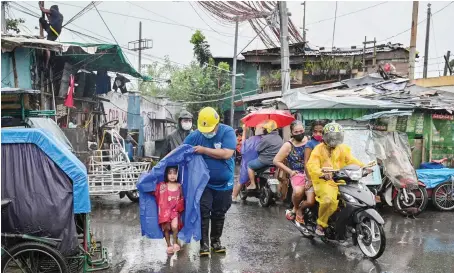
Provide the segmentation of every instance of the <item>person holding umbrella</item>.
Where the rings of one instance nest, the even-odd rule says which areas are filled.
[[[248,173],[250,181],[250,184],[247,188],[247,190],[252,190],[256,189],[255,176],[255,172],[258,170],[273,164],[274,158],[279,151],[283,143],[283,140],[278,131],[278,127],[276,121],[272,120],[266,120],[263,124],[264,135],[261,140],[256,149],[258,153],[258,158],[249,162],[248,164]]]

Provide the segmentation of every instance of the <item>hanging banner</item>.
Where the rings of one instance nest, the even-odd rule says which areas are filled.
[[[433,119],[438,120],[454,120],[454,115],[445,115],[437,114],[433,114],[432,117]]]

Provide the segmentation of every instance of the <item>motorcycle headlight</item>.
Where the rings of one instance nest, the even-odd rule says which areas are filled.
[[[348,194],[344,193],[342,193],[343,198],[348,202],[351,203],[357,203],[357,200],[355,198]]]
[[[345,170],[345,172],[349,177],[351,180],[358,181],[362,178],[362,173],[361,169],[357,170]]]

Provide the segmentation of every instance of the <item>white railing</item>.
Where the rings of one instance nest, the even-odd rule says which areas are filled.
[[[89,157],[88,170],[88,174],[89,190],[91,195],[101,195],[114,194],[123,191],[137,190],[136,185],[141,174],[148,172],[150,167],[150,162],[130,162],[126,154],[120,145],[112,144],[110,150],[99,150],[93,151],[92,155]]]

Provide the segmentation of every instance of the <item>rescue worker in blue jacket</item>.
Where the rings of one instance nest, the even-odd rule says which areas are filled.
[[[232,193],[234,182],[234,160],[233,156],[236,148],[236,136],[233,128],[224,124],[219,123],[220,118],[216,110],[210,107],[201,109],[198,116],[198,130],[194,131],[185,139],[184,144],[188,144],[194,146],[195,152],[202,155],[205,161],[210,174],[210,179],[203,193],[200,202],[201,220],[201,241],[200,256],[206,256],[210,255],[210,239],[211,241],[211,249],[216,253],[225,253],[226,249],[221,243],[220,238],[222,234],[224,225],[225,215],[232,203]],[[208,237],[210,222],[211,220],[211,235]]]

